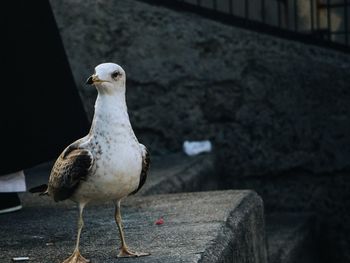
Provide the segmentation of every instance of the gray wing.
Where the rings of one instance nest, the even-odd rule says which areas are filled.
[[[49,195],[53,197],[55,201],[59,201],[64,200],[68,198],[72,195],[79,185],[82,180],[86,180],[87,176],[91,170],[94,160],[92,153],[88,150],[79,148],[73,144],[66,149],[58,158],[55,163],[53,167],[50,175],[48,187],[48,191]]]
[[[148,171],[150,166],[150,155],[146,147],[142,144],[140,144],[140,146],[142,150],[142,169],[141,171],[139,184],[137,189],[130,194],[134,194],[136,193],[141,189],[145,182],[147,178]]]

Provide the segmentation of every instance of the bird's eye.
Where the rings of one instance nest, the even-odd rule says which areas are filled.
[[[114,80],[115,79],[120,75],[122,74],[118,71],[116,71],[112,73],[111,76]]]

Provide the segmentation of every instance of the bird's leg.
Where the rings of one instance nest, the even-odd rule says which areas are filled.
[[[120,200],[118,200],[116,204],[115,216],[115,220],[120,234],[121,244],[120,253],[119,251],[118,257],[137,257],[146,256],[150,255],[150,253],[136,252],[130,251],[127,245],[126,244],[123,229],[121,216],[120,209]]]
[[[82,256],[81,255],[79,250],[80,236],[82,229],[84,225],[83,216],[83,210],[85,205],[84,203],[80,203],[79,206],[79,212],[78,229],[76,245],[72,255],[64,261],[62,262],[65,263],[87,263],[91,261],[87,259],[86,259]]]

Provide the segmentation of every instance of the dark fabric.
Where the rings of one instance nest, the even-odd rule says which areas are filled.
[[[2,6],[3,13],[1,20],[3,32],[2,39],[4,45],[1,51],[2,61],[1,84],[1,101],[0,105],[1,123],[1,146],[0,175],[20,170],[56,158],[65,147],[76,139],[88,133],[89,125],[78,94],[54,17],[48,1],[44,0],[29,1],[25,0],[3,1]]]
[[[16,207],[21,205],[21,202],[17,193],[0,193],[0,214],[5,213],[6,209],[8,213],[8,209],[12,208],[12,210]],[[17,208],[16,210],[18,210]]]

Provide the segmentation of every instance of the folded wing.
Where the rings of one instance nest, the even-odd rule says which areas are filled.
[[[130,194],[134,194],[136,193],[141,189],[144,184],[146,180],[150,164],[150,155],[146,147],[142,144],[140,144],[140,145],[142,152],[142,169],[141,171],[139,184],[137,189]]]
[[[94,161],[93,155],[90,151],[86,149],[82,149],[74,147],[68,147],[59,157],[56,161],[52,169],[49,180],[48,191],[49,195],[53,197],[55,201],[61,201],[71,197],[79,185],[80,181],[84,181],[87,177],[91,171]]]

